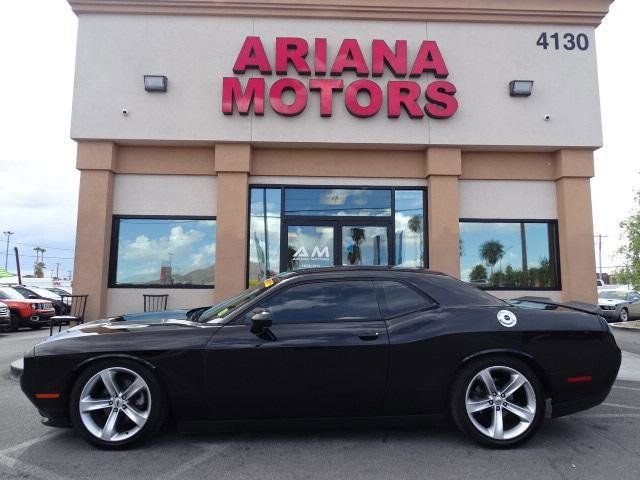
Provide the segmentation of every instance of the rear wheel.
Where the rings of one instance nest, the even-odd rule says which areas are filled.
[[[71,396],[71,418],[74,425],[90,443],[105,449],[122,449],[148,438],[158,431],[164,420],[165,414],[165,402],[161,386],[152,372],[136,362],[118,359],[99,362],[88,367],[80,376],[74,386]]]
[[[479,360],[464,368],[457,377],[452,388],[452,416],[459,429],[481,444],[494,448],[507,448],[522,443],[531,437],[544,418],[544,393],[540,382],[533,371],[523,362],[507,356],[495,356]]]

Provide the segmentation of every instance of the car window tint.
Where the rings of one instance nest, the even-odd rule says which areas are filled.
[[[266,300],[260,306],[271,311],[273,323],[300,323],[371,320],[379,319],[379,310],[376,295],[371,281],[337,281],[335,282],[317,282],[297,285],[287,289]]]
[[[430,307],[434,305],[434,303],[411,287],[395,281],[382,281],[380,282],[375,282],[377,287],[381,289],[385,301],[382,306],[385,316],[395,316]]]

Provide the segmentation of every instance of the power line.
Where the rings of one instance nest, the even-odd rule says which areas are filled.
[[[76,249],[70,248],[52,247],[25,243],[15,242],[11,242],[15,245],[18,245],[36,247],[41,247],[47,249],[54,250],[58,250],[73,251]]]

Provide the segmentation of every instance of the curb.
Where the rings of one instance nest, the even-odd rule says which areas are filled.
[[[630,321],[628,322],[621,322],[611,323],[610,326],[614,328],[620,329],[631,330],[640,330],[640,321]]]
[[[23,371],[23,367],[24,363],[22,358],[21,358],[17,360],[16,360],[10,364],[10,377],[14,380],[18,381],[20,378]]]

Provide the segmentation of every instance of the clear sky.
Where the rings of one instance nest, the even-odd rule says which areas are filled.
[[[78,173],[75,169],[75,143],[69,139],[69,133],[77,21],[66,0],[37,0],[28,2],[18,1],[4,2],[0,19],[0,37],[2,57],[2,73],[0,77],[0,95],[2,134],[2,149],[0,155],[0,231],[12,230],[11,246],[19,246],[24,270],[30,273],[35,255],[33,248],[38,245],[46,248],[45,259],[48,269],[55,269],[58,262],[61,275],[72,269],[77,207]],[[637,23],[640,18],[640,3],[636,0],[615,0],[609,15],[596,32],[604,137],[604,147],[596,152],[596,177],[592,180],[594,225],[595,232],[609,236],[603,240],[603,265],[608,266],[621,264],[613,254],[620,244],[618,223],[632,210],[633,189],[640,188],[640,161],[634,146],[640,134],[637,113],[640,109],[640,89],[634,87],[640,73],[634,47]],[[4,266],[5,235],[0,240],[0,266]],[[9,259],[9,270],[14,271],[14,263],[12,255]],[[45,270],[48,277],[52,270]]]

